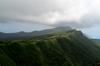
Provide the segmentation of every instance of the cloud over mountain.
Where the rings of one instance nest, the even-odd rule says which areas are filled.
[[[67,26],[65,25],[71,26],[77,28],[91,27],[92,26],[98,24],[100,24],[100,18],[99,20],[100,14],[100,7],[99,9],[100,5],[100,1],[98,0],[1,0],[0,3],[0,23],[13,22],[19,22],[26,23],[24,22],[31,23],[39,23],[48,25],[59,26]]]

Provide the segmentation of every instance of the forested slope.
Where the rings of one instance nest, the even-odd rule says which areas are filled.
[[[97,46],[90,40],[82,34],[82,32],[74,30],[66,32],[62,32],[56,33],[40,36],[36,37],[33,37],[33,39],[21,40],[3,41],[0,41],[0,65],[3,66],[99,66],[100,58],[99,47]]]

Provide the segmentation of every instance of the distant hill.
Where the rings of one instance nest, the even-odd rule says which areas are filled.
[[[100,46],[100,39],[91,39],[99,46]]]
[[[100,47],[96,46],[91,40],[84,36],[82,32],[81,31],[71,30],[69,31],[61,32],[57,32],[50,34],[45,34],[34,37],[32,39],[22,40],[16,40],[4,41],[0,41],[0,65],[3,66],[99,66],[100,60]]]
[[[56,27],[58,28],[48,29],[39,31],[27,32],[23,32],[23,31],[15,33],[6,33],[0,32],[0,40],[8,40],[21,39],[27,39],[31,38],[35,36],[38,36],[42,35],[49,34],[57,32],[63,32],[68,31],[73,29],[69,27]]]

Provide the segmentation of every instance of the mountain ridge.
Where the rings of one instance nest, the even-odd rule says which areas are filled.
[[[11,40],[16,39],[26,39],[31,38],[35,36],[46,35],[44,34],[49,34],[57,32],[63,32],[73,30],[72,28],[68,27],[58,27],[50,29],[49,29],[38,31],[28,32],[20,31],[22,32],[10,33],[5,33],[1,32],[0,35],[0,40],[8,40],[13,39]]]
[[[98,64],[100,61],[100,56],[99,49],[100,51],[99,47],[98,47],[80,31],[73,30],[73,31],[64,32],[48,34],[46,35],[40,36],[36,38],[33,37],[32,39],[24,40],[16,40],[4,41],[0,41],[0,46],[1,52],[0,50],[0,55],[2,55],[3,55],[5,59],[6,58],[5,60],[9,58],[10,58],[9,60],[10,62],[6,61],[10,64],[14,63],[13,66],[35,66],[33,65],[38,66],[98,66]],[[1,61],[0,64],[3,64],[5,66],[12,66],[10,65],[6,65],[6,62],[2,63]],[[4,54],[1,53],[3,52]],[[8,58],[5,57],[7,56]],[[1,59],[1,56],[0,57]]]

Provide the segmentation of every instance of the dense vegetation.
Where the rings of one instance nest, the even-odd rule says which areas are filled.
[[[99,66],[100,60],[99,46],[98,48],[92,41],[87,38],[79,31],[68,31],[70,32],[57,33],[51,34],[35,37],[33,39],[25,40],[15,40],[9,41],[11,40],[7,41],[0,41],[0,65],[3,66]]]

